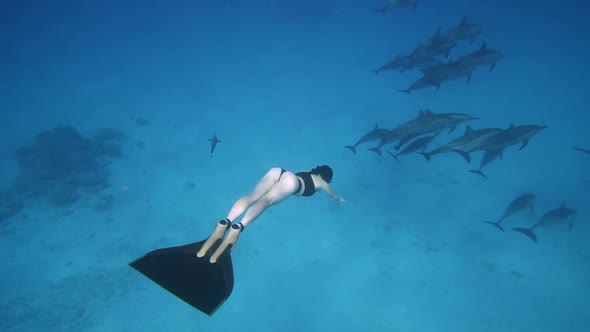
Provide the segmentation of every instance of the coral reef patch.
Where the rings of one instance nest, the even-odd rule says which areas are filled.
[[[14,158],[17,164],[19,172],[18,176],[6,192],[0,194],[0,220],[10,217],[19,211],[29,200],[46,199],[52,206],[59,207],[72,205],[85,195],[95,193],[107,188],[110,175],[108,167],[111,158],[118,158],[122,156],[122,144],[125,139],[125,134],[119,130],[111,128],[102,128],[96,131],[93,139],[84,137],[74,128],[69,126],[59,126],[51,130],[38,133],[35,137],[35,144],[18,149],[14,154]]]

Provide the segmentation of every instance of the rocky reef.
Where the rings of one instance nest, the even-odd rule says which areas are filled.
[[[112,158],[122,157],[122,144],[125,139],[124,133],[116,129],[110,128],[102,128],[97,130],[93,138],[83,137],[75,128],[67,126],[60,126],[51,130],[38,133],[35,137],[35,145],[20,148],[13,154],[20,173],[6,192],[0,192],[0,220],[10,217],[19,211],[29,200],[46,199],[52,206],[59,207],[72,205],[85,195],[98,192],[109,186],[108,182],[110,175],[108,167]]]

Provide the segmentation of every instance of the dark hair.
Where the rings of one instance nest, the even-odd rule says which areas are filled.
[[[328,183],[331,183],[333,176],[333,171],[330,167],[326,165],[321,165],[323,166],[317,166],[311,170],[311,173],[314,174],[318,175]]]

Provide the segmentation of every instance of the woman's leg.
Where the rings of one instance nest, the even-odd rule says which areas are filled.
[[[212,245],[206,246],[209,242],[213,243],[219,239],[223,239],[219,246],[211,256],[209,261],[214,264],[227,248],[233,250],[238,239],[239,235],[244,228],[258,217],[269,207],[282,201],[294,194],[299,187],[299,181],[296,175],[290,172],[284,172],[278,181],[282,169],[271,169],[259,183],[252,193],[239,199],[234,205],[228,216],[229,219],[233,221],[247,209],[247,212],[240,222],[232,225],[228,235],[224,239],[222,235],[213,240],[212,238],[218,233],[225,233],[225,224],[219,223],[216,230],[197,254],[198,257],[203,257]],[[278,170],[278,175],[274,176],[276,170]],[[221,231],[217,232],[218,228]]]
[[[235,245],[240,230],[236,233],[230,239],[229,236],[224,239],[225,234],[229,228],[232,222],[236,220],[248,207],[257,201],[262,197],[278,182],[281,175],[281,168],[271,168],[266,174],[258,183],[253,191],[249,194],[240,198],[234,204],[227,217],[228,220],[220,220],[216,226],[215,230],[202,247],[197,254],[198,257],[203,257],[218,239],[223,241],[215,252],[211,257],[210,261],[214,263],[228,245]]]
[[[266,174],[258,183],[254,189],[251,193],[247,195],[242,197],[235,202],[229,213],[227,217],[231,222],[235,221],[239,216],[243,214],[248,207],[256,202],[268,192],[278,182],[281,175],[281,168],[271,168]]]
[[[296,175],[291,172],[285,172],[278,183],[273,186],[267,193],[256,201],[247,211],[245,215],[240,222],[245,227],[261,215],[267,208],[283,201],[294,194],[299,186],[299,181]]]

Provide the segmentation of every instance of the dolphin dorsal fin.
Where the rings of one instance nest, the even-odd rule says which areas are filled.
[[[432,111],[428,109],[424,109],[425,114],[428,115],[433,115]]]
[[[419,119],[425,116],[424,110],[420,110],[418,115],[417,118],[418,119]]]
[[[467,17],[468,16],[464,15],[460,24],[461,25],[465,25],[469,22],[467,22]]]
[[[466,135],[469,134],[473,132],[473,130],[468,124],[466,127],[465,133]]]
[[[565,202],[562,202],[561,206],[559,207],[562,209],[566,207]]]
[[[378,129],[378,124],[376,123],[374,127],[374,131],[376,129]]]
[[[512,123],[511,122],[508,128],[509,129],[510,129],[514,128],[514,124]]]
[[[480,48],[480,52],[482,50],[486,50],[487,48],[487,43],[485,40]]]

